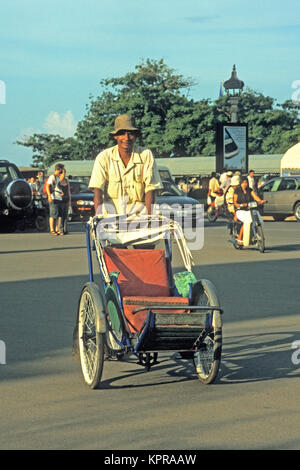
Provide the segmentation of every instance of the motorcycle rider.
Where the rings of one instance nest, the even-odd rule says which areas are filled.
[[[230,234],[232,234],[233,228],[233,220],[237,221],[236,212],[234,204],[234,197],[235,191],[239,185],[240,183],[240,176],[236,175],[231,178],[231,184],[224,194],[224,198],[225,200],[224,202],[226,206],[226,212],[229,220],[228,223],[228,227],[230,230]]]
[[[230,171],[227,171],[226,174],[226,179],[221,181],[221,178],[220,181],[220,187],[223,191],[224,193],[230,187],[231,183],[231,179],[233,175],[234,174]]]
[[[218,180],[216,176],[216,172],[212,172],[211,175],[211,177],[209,181],[208,194],[208,198],[210,198],[212,203],[215,199],[218,195],[217,193],[220,188],[220,186]]]
[[[237,239],[237,243],[245,246],[249,246],[251,221],[252,222],[251,212],[246,210],[248,206],[249,202],[255,201],[259,204],[265,203],[266,201],[261,199],[249,186],[247,177],[242,177],[240,185],[235,191],[234,198],[234,206],[236,210],[236,216],[243,224],[241,227],[240,232]]]

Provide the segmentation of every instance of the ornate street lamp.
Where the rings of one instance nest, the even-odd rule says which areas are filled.
[[[230,109],[231,122],[234,123],[238,122],[238,105],[239,97],[244,86],[244,82],[238,79],[236,71],[236,67],[234,64],[233,67],[232,73],[230,79],[224,82],[223,86],[226,91],[230,97],[231,111]]]

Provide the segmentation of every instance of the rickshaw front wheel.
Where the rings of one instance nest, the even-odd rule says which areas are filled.
[[[97,309],[99,309],[99,303],[101,300],[96,290],[91,287],[93,286],[85,286],[81,294],[81,297],[79,302],[78,331],[79,352],[82,371],[84,379],[87,385],[94,389],[99,388],[101,380],[103,368],[104,354],[105,334],[97,332],[96,325]]]

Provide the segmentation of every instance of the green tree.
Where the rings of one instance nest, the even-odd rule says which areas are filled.
[[[215,131],[217,122],[230,122],[230,97],[226,95],[213,101],[205,100],[196,101],[188,97],[190,89],[194,84],[192,80],[185,78],[166,65],[163,60],[147,60],[136,66],[134,71],[126,74],[122,77],[105,79],[100,82],[102,93],[97,97],[90,97],[85,116],[78,124],[75,136],[67,139],[57,135],[35,134],[16,143],[33,148],[33,161],[35,165],[47,167],[55,160],[82,159],[93,159],[103,149],[114,144],[113,140],[108,136],[113,127],[115,118],[118,114],[131,113],[136,119],[137,124],[141,131],[140,144],[150,148],[157,157],[209,155],[215,155]],[[248,124],[249,154],[281,153],[300,139],[299,107],[290,100],[278,106],[273,98],[248,88],[240,95],[239,108],[239,120]]]
[[[241,95],[240,102],[240,121],[248,124],[248,132],[249,138],[248,145],[250,154],[276,154],[285,152],[287,148],[296,143],[295,137],[290,141],[288,135],[297,134],[297,128],[299,133],[299,125],[300,123],[298,109],[290,100],[281,105],[277,105],[272,97],[266,97],[261,93],[248,89]]]
[[[103,148],[111,144],[109,132],[113,127],[114,119],[118,114],[129,113],[134,115],[137,124],[141,130],[140,145],[149,146],[158,156],[169,156],[171,152],[181,154],[182,145],[178,146],[171,140],[178,137],[172,131],[166,132],[172,114],[169,110],[177,107],[186,114],[191,108],[192,101],[187,98],[182,94],[182,90],[194,85],[190,79],[184,79],[182,75],[177,74],[165,64],[163,60],[153,61],[148,59],[135,67],[135,72],[129,73],[123,77],[103,80],[100,83],[104,91],[97,99],[91,99],[86,116],[78,125],[76,136],[86,151],[87,158],[93,158]]]

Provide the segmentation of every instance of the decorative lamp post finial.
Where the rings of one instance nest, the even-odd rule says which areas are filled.
[[[233,65],[233,68],[232,73],[230,79],[224,82],[224,88],[227,92],[233,96],[239,96],[244,86],[244,82],[243,81],[238,79],[235,65]]]
[[[231,107],[231,122],[237,122],[238,120],[238,103],[239,97],[244,86],[244,82],[241,80],[239,80],[237,74],[235,65],[233,65],[233,67],[230,79],[224,82],[224,88],[230,97]]]

